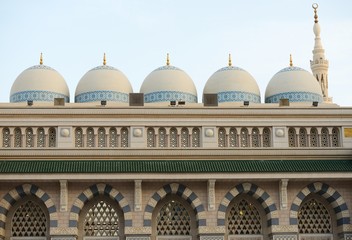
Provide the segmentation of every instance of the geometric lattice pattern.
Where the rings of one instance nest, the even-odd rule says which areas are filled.
[[[302,205],[299,211],[298,216],[298,223],[299,233],[306,234],[323,234],[332,233],[331,217],[328,211],[323,204],[314,199],[312,199]]]
[[[219,128],[218,133],[218,147],[226,147],[226,130],[223,128]]]
[[[100,236],[98,237],[107,236],[119,236],[119,218],[117,213],[115,209],[109,204],[102,200],[100,200],[90,208],[86,214],[84,221],[84,236]]]
[[[247,235],[260,234],[262,233],[261,220],[260,216],[258,211],[253,204],[249,203],[244,199],[234,205],[231,209],[228,216],[228,228],[229,234],[236,234]]]
[[[46,236],[48,223],[45,214],[38,204],[32,201],[27,201],[21,205],[17,208],[11,221],[11,225],[12,237],[39,237]]]
[[[296,132],[294,128],[289,128],[288,133],[288,137],[289,147],[296,147]]]
[[[164,205],[159,212],[157,218],[157,235],[190,235],[191,225],[191,221],[190,216],[187,211],[185,207],[180,203],[176,201],[172,200]]]

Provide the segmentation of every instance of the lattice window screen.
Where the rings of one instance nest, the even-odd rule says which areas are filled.
[[[11,146],[11,143],[10,132],[9,128],[4,128],[2,132],[3,136],[3,147],[5,147],[6,148]]]
[[[84,219],[84,236],[98,236],[100,237],[117,236],[119,235],[119,219],[118,214],[114,208],[109,204],[102,200],[100,200],[95,204],[88,210]]]
[[[230,147],[238,147],[238,145],[237,130],[235,128],[231,128],[229,134],[229,143]]]
[[[332,131],[332,144],[330,144],[334,147],[339,147],[340,145],[339,133],[339,129],[337,128],[333,128]]]
[[[193,128],[192,131],[192,147],[200,147],[200,132],[199,128]]]
[[[261,146],[260,137],[259,131],[258,128],[253,128],[252,133],[252,147],[259,147]]]
[[[260,214],[256,208],[253,204],[248,202],[244,199],[242,199],[231,208],[228,217],[228,231],[229,235],[236,234],[247,235],[262,234],[262,230]]]
[[[178,133],[176,128],[171,128],[170,131],[170,147],[178,147]]]
[[[118,141],[117,132],[116,128],[110,128],[109,133],[109,147],[114,147],[112,148],[118,147]]]
[[[129,137],[128,133],[129,135],[128,129],[124,127],[124,128],[121,129],[121,147],[128,147],[129,145]]]
[[[191,231],[191,219],[186,209],[182,204],[177,201],[172,200],[164,205],[160,210],[158,214],[156,219],[157,225],[157,235],[190,235]]]
[[[263,129],[263,147],[271,147],[271,133],[270,129],[266,127],[266,128]]]
[[[150,128],[147,129],[147,146],[150,147],[155,147],[155,131],[154,129],[150,127]]]
[[[40,127],[40,128],[37,129],[37,147],[45,147],[45,133],[44,129]]]
[[[249,142],[248,129],[246,128],[242,128],[241,131],[240,135],[241,141],[241,147],[249,147]]]
[[[299,133],[299,146],[302,147],[307,147],[307,133],[305,129],[306,128],[300,128]]]
[[[75,147],[83,147],[83,132],[81,128],[76,128],[75,133]]]
[[[49,147],[56,147],[56,132],[55,128],[50,128],[49,131]]]
[[[101,127],[101,128],[98,129],[98,147],[106,147],[106,136],[105,129]]]
[[[159,139],[158,143],[159,147],[167,147],[167,139],[166,132],[165,128],[159,128],[158,139]]]
[[[189,132],[187,128],[182,128],[181,131],[181,147],[189,147]]]
[[[329,142],[330,144],[329,137],[329,132],[327,128],[322,128],[321,133],[321,146],[324,147],[328,147],[330,146]]]
[[[32,128],[27,128],[26,131],[26,147],[30,147],[28,148],[34,147],[34,139],[33,132]]]
[[[299,210],[298,215],[298,223],[299,233],[306,234],[323,234],[332,233],[331,217],[328,211],[323,204],[315,199],[311,199],[303,204]]]
[[[296,147],[296,132],[294,128],[289,128],[288,133],[288,137],[289,147]]]
[[[226,130],[223,128],[219,128],[218,133],[218,147],[226,147]]]
[[[14,147],[22,147],[22,133],[20,128],[16,128],[14,131]]]
[[[11,220],[11,233],[12,237],[42,237],[47,235],[47,228],[48,224],[47,219],[45,214],[39,205],[33,201],[28,200],[24,203],[18,207],[14,213],[13,217]]]
[[[319,141],[318,132],[316,128],[311,128],[310,133],[310,146],[313,147],[318,147],[319,145]]]
[[[87,147],[93,147],[95,146],[95,142],[94,129],[90,127],[87,130]]]

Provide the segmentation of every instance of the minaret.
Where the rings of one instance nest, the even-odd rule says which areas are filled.
[[[318,22],[318,17],[317,12],[318,4],[314,3],[312,6],[314,10],[314,25],[313,29],[315,36],[315,42],[313,52],[312,50],[313,56],[313,60],[310,61],[311,69],[314,76],[315,76],[321,87],[324,101],[326,103],[332,103],[332,99],[328,94],[328,71],[329,63],[327,59],[325,57],[325,51],[322,45],[320,35],[320,30],[321,32],[320,26]]]

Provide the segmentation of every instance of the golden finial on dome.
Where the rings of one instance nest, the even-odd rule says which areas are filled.
[[[232,63],[231,54],[229,54],[228,65],[228,66],[232,66]]]
[[[40,65],[43,65],[43,57],[41,52],[40,57]]]
[[[106,54],[104,52],[103,61],[103,65],[106,65]]]
[[[314,10],[314,20],[315,18],[314,22],[317,23],[318,23],[318,17],[317,12],[318,4],[317,3],[313,3],[312,6],[312,7]]]
[[[290,67],[294,66],[293,65],[292,58],[292,54],[290,54]]]
[[[166,65],[169,66],[170,64],[169,53],[167,53]]]

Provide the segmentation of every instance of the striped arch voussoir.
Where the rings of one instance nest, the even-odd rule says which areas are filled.
[[[279,225],[279,222],[277,208],[273,202],[269,194],[254,184],[250,183],[243,183],[236,186],[227,193],[221,202],[218,209],[218,213],[217,222],[218,226],[225,226],[225,218],[228,207],[232,200],[237,196],[241,194],[246,194],[251,196],[259,202],[263,208],[267,216],[267,222],[269,227],[273,225]]]
[[[152,219],[152,214],[158,202],[164,198],[169,194],[175,194],[181,197],[187,201],[191,206],[196,214],[197,222],[198,226],[206,226],[206,219],[204,214],[205,209],[202,203],[196,194],[191,190],[185,186],[181,184],[175,183],[170,184],[166,185],[153,194],[145,208],[144,219],[144,227],[151,227]]]
[[[57,210],[55,206],[53,201],[48,194],[38,187],[34,185],[30,184],[25,184],[18,186],[10,191],[1,199],[0,204],[0,236],[4,236],[5,232],[5,228],[6,218],[8,212],[13,205],[19,200],[29,195],[34,195],[44,203],[49,213],[50,223],[50,228],[58,226],[58,219]]]
[[[106,184],[100,183],[102,184],[96,184],[91,186],[81,193],[76,199],[71,209],[70,214],[69,227],[73,227],[73,228],[78,226],[79,215],[85,204],[90,200],[95,197],[100,195],[104,195],[109,197],[118,203],[122,210],[124,215],[125,223],[125,227],[132,227],[132,217],[131,208],[128,203],[125,197],[119,192],[111,186]]]
[[[298,193],[291,206],[290,213],[290,225],[298,225],[298,212],[302,202],[309,194],[314,193],[319,195],[326,199],[329,203],[333,209],[336,215],[337,221],[337,227],[342,226],[346,225],[346,226],[350,224],[349,211],[346,203],[342,196],[335,189],[324,183],[319,182],[315,182],[310,184],[303,189]]]

